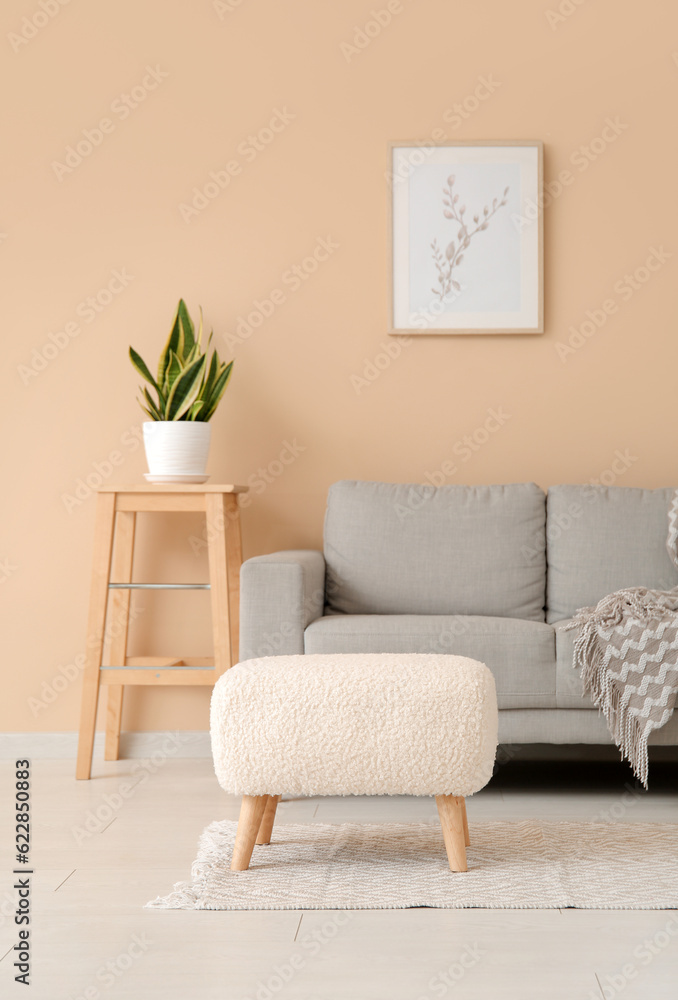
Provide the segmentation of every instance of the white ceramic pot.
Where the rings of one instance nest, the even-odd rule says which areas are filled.
[[[154,477],[205,476],[211,433],[211,426],[208,422],[190,421],[148,421],[143,423],[143,431],[146,456],[150,475]]]

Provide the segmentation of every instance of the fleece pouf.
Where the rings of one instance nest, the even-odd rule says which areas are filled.
[[[466,870],[463,849],[466,824],[463,798],[481,789],[491,777],[497,744],[497,706],[494,679],[486,665],[464,657],[433,654],[327,654],[266,657],[242,662],[224,673],[215,686],[211,706],[211,736],[216,776],[225,791],[244,796],[233,867],[239,870],[248,866],[254,843],[268,843],[280,793],[305,795],[402,794],[436,796],[452,868],[451,841],[457,870]],[[239,853],[238,840],[246,846]]]

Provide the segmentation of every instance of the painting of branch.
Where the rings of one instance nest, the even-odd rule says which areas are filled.
[[[501,200],[495,196],[491,207],[485,204],[482,215],[473,215],[473,225],[469,226],[465,220],[466,204],[459,205],[460,195],[454,191],[455,175],[451,174],[447,180],[447,184],[443,189],[443,216],[457,228],[456,239],[450,240],[443,253],[435,237],[431,243],[432,257],[437,273],[437,286],[431,289],[441,302],[453,291],[461,292],[461,285],[453,275],[455,270],[463,261],[476,235],[488,229],[491,219],[507,202],[509,187],[505,188]]]

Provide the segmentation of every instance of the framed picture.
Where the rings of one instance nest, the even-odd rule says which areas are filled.
[[[543,248],[542,185],[543,143],[537,142],[474,141],[442,143],[391,143],[388,175],[391,183],[390,298],[390,334],[498,334],[543,332]]]

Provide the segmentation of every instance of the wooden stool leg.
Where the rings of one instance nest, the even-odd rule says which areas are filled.
[[[242,562],[242,547],[240,513],[237,494],[225,495],[226,509],[226,546],[229,601],[231,666],[239,661],[239,616],[240,594],[240,573]]]
[[[115,539],[111,571],[113,582],[124,583],[131,582],[132,578],[136,512],[119,511],[116,516]],[[114,590],[111,599],[111,622],[113,627],[110,645],[110,663],[115,666],[125,666],[127,651],[131,592],[127,590]],[[106,736],[104,756],[106,760],[117,760],[119,756],[119,748],[123,701],[123,685],[109,685],[107,699]]]
[[[247,870],[269,796],[265,795],[257,796],[250,796],[243,796],[232,859],[230,867],[232,871],[242,871]]]
[[[223,494],[205,494],[209,569],[215,672],[215,679],[218,679],[225,670],[232,666],[230,634],[230,610],[227,569],[226,542],[226,524],[227,518]]]
[[[100,680],[100,668],[102,661],[114,525],[115,493],[100,493],[97,497],[94,550],[87,635],[85,669],[84,667],[76,775],[77,779],[89,779],[91,774],[91,763],[95,732]]]
[[[463,872],[467,871],[464,830],[463,813],[464,798],[452,795],[436,795],[436,800],[450,868],[453,872]]]
[[[468,846],[470,845],[470,839],[468,823],[467,814],[466,804],[465,799],[462,799],[463,822],[464,832],[465,845]]]
[[[106,731],[104,753],[104,760],[119,760],[119,751],[124,689],[124,685],[107,685]]]
[[[270,844],[272,831],[275,819],[276,811],[278,803],[281,797],[280,795],[272,795],[268,797],[261,823],[256,839],[256,845],[266,845]]]

